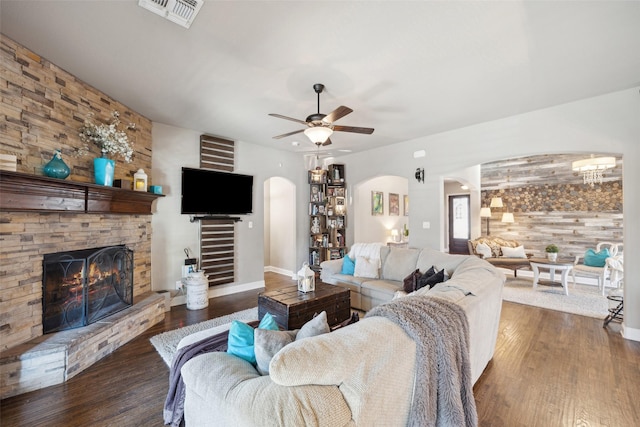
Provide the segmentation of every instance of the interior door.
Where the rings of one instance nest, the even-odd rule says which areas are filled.
[[[470,195],[456,195],[454,196],[449,196],[449,200],[448,204],[449,210],[449,253],[456,254],[468,254],[468,247],[467,242],[470,238]]]

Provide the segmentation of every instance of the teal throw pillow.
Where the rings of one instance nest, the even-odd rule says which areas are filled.
[[[354,275],[355,269],[355,261],[350,258],[349,256],[345,256],[344,258],[343,256],[343,263],[342,267],[341,274],[348,275]]]
[[[227,352],[243,359],[254,365],[256,364],[256,360],[254,348],[254,328],[247,324],[237,320],[233,320],[229,330]],[[258,326],[259,329],[278,330],[278,326],[270,313],[266,313]]]
[[[588,266],[597,267],[604,267],[606,258],[610,257],[610,253],[607,247],[597,252],[593,249],[589,249],[585,252],[584,259],[584,265]]]

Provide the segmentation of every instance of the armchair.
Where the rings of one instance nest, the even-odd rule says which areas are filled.
[[[599,242],[596,246],[596,253],[604,249],[608,249],[609,253],[609,257],[605,260],[603,267],[590,266],[584,264],[584,256],[576,256],[574,262],[574,266],[571,272],[573,280],[574,286],[576,282],[576,276],[593,278],[597,279],[599,289],[605,296],[605,283],[608,278],[612,285],[618,286],[621,278],[621,271],[616,271],[614,280],[611,280],[611,267],[616,259],[621,259],[622,255],[621,244],[609,242]],[[620,267],[616,270],[622,270],[622,263],[619,262],[614,264]]]

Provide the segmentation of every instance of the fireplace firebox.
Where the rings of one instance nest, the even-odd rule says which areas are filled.
[[[43,333],[50,333],[89,325],[133,305],[133,251],[123,245],[106,247],[49,254],[44,255],[43,266]]]

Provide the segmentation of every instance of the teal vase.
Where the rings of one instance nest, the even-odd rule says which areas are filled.
[[[43,168],[45,176],[54,178],[63,179],[67,178],[70,173],[70,169],[62,159],[60,150],[55,150],[53,157]]]
[[[115,163],[115,161],[104,157],[94,158],[94,173],[95,183],[99,185],[108,186],[113,186]]]

